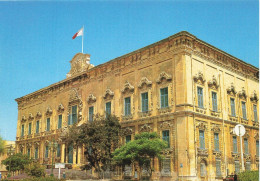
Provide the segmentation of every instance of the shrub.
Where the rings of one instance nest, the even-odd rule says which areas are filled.
[[[38,163],[33,163],[31,164],[30,164],[25,167],[25,171],[29,176],[38,177],[44,177],[45,175],[45,167],[41,165]]]
[[[239,181],[258,181],[259,179],[259,171],[244,171],[246,172],[242,172],[238,174],[238,177]]]

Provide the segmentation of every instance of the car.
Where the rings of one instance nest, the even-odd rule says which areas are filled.
[[[223,181],[237,181],[238,179],[237,175],[228,175],[227,177],[223,179]],[[236,176],[236,180],[235,179]]]

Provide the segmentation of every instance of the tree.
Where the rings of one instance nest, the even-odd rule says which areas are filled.
[[[136,164],[138,165],[139,169],[139,173],[142,173],[141,172],[144,167],[148,168],[149,174],[151,178],[154,162],[155,157],[156,159],[157,157],[160,161],[163,157],[162,152],[163,149],[167,148],[167,144],[165,141],[161,140],[159,136],[155,132],[151,133],[145,132],[140,134],[135,135],[135,139],[134,140],[129,142],[121,147],[115,150],[113,154],[113,162],[115,165],[124,167],[125,165]]]
[[[70,128],[68,133],[65,137],[65,141],[68,145],[72,144],[76,147],[80,146],[84,146],[84,153],[87,163],[81,168],[85,169],[89,169],[94,168],[98,175],[101,179],[105,170],[111,169],[112,153],[118,146],[120,129],[121,127],[118,120],[116,116],[108,115],[104,117],[97,115],[92,122],[85,123],[79,126],[74,125]]]
[[[5,150],[5,142],[0,135],[0,154],[3,154]]]
[[[31,162],[31,160],[28,155],[24,155],[20,153],[18,153],[10,156],[6,159],[2,161],[2,165],[3,163],[6,167],[6,169],[12,171],[12,172],[24,170],[26,165],[30,164]]]
[[[44,177],[45,175],[45,168],[42,164],[41,166],[38,162],[36,163],[34,162],[25,166],[25,171],[29,176],[38,177]]]

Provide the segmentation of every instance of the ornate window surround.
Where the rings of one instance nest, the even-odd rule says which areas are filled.
[[[193,75],[194,87],[194,95],[196,111],[201,113],[206,114],[206,109],[207,109],[206,105],[207,105],[205,101],[206,101],[205,97],[206,93],[205,87],[205,83],[206,81],[202,72],[200,70],[194,77]],[[202,88],[203,90],[203,108],[200,108],[198,105],[198,87]]]
[[[212,80],[208,81],[209,98],[209,103],[210,111],[212,116],[216,116],[219,117],[220,115],[220,110],[222,110],[220,102],[221,102],[219,94],[220,91],[218,81],[217,83],[217,79],[213,74]],[[217,97],[217,112],[215,111],[213,111],[213,105],[212,94],[213,92],[216,93]]]
[[[169,139],[170,144],[170,148],[167,149],[172,150],[173,148],[173,138],[174,140],[173,133],[173,124],[171,122],[173,121],[164,121],[159,123],[158,122],[158,126],[157,130],[159,131],[160,138],[162,138],[162,131],[164,131],[169,130],[169,134],[170,140]]]
[[[87,107],[87,112],[86,116],[88,121],[89,119],[89,108],[92,107],[93,107],[93,120],[94,118],[97,113],[97,105],[96,107],[97,103],[96,100],[97,98],[92,94],[90,94],[87,99],[88,106]]]
[[[250,108],[251,112],[250,110],[251,114],[251,120],[253,124],[253,126],[259,127],[259,113],[258,109],[259,111],[258,106],[259,106],[258,101],[259,100],[257,94],[255,90],[254,90],[250,97],[250,102],[251,110]],[[257,108],[257,117],[258,117],[257,121],[255,121],[254,114],[254,104]]]
[[[104,107],[104,113],[105,115],[106,108],[106,104],[107,102],[111,102],[111,114],[115,114],[115,105],[114,101],[115,103],[115,99],[114,92],[109,88],[107,88],[104,95],[102,100],[102,104]]]
[[[81,121],[83,117],[82,116],[83,101],[82,101],[81,97],[78,92],[78,89],[74,88],[70,90],[69,98],[68,103],[68,107],[67,116],[68,118],[71,113],[72,113],[72,106],[78,105],[77,106],[77,123]],[[64,120],[63,123],[67,125],[68,125],[68,121],[69,121],[67,117],[67,121],[66,123],[64,118]]]
[[[197,144],[198,156],[203,157],[208,157],[208,149],[209,145],[208,140],[208,127],[206,122],[199,120],[197,120],[196,123],[196,136]],[[199,131],[204,131],[204,137],[205,145],[205,149],[201,149],[199,145],[200,144],[199,139]]]
[[[228,109],[229,119],[234,122],[238,122],[238,115],[239,111],[238,110],[240,103],[237,102],[237,91],[236,91],[234,86],[232,82],[231,84],[227,89],[227,96],[228,100],[227,98],[228,102],[227,100],[228,105]],[[231,110],[232,112],[231,107],[231,98],[233,98],[235,103],[235,114],[237,115],[233,116],[232,117]]]
[[[122,106],[121,111],[121,116],[123,120],[128,120],[133,119],[134,114],[135,114],[134,97],[134,87],[130,82],[126,81],[125,82],[123,89],[120,91],[122,92],[121,97]],[[131,106],[130,104],[131,114],[129,115],[125,115],[125,98],[128,98],[126,97],[130,97],[130,102]]]
[[[126,128],[122,128],[122,135],[121,140],[122,138],[122,143],[125,144],[125,136],[130,135],[131,135],[131,138],[134,138],[135,132],[135,127],[124,127]]]
[[[222,144],[222,136],[221,131],[222,133],[221,125],[216,124],[212,124],[211,129],[211,134],[212,136],[211,141],[213,144],[214,146],[214,134],[217,133],[219,134],[219,151],[215,151],[215,145],[214,148],[213,154],[217,157],[215,158],[221,158]]]
[[[139,83],[138,88],[138,116],[141,117],[145,117],[150,116],[153,109],[152,94],[152,81],[151,81],[146,77],[142,77]],[[147,91],[148,95],[148,111],[146,112],[142,112],[142,99],[141,95],[142,93],[146,93]]]

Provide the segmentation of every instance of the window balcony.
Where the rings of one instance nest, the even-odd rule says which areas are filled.
[[[122,115],[122,120],[129,120],[133,119],[133,115],[131,114],[127,115]]]
[[[248,125],[248,121],[249,123],[248,119],[244,119],[243,117],[240,117],[240,121],[243,125],[244,124]]]
[[[144,117],[148,117],[151,116],[151,110],[149,110],[145,112],[140,112],[142,111],[138,112],[138,116],[142,118]]]
[[[40,135],[40,133],[34,133],[34,137],[39,137]]]
[[[169,107],[162,107],[158,108],[159,115],[160,114],[165,114],[171,112],[173,107],[171,106],[167,106]]]
[[[229,115],[229,119],[230,121],[238,123],[239,121],[237,116],[235,116]]]
[[[259,127],[259,122],[257,121],[251,121],[253,122],[253,126],[258,127]]]
[[[210,115],[216,117],[220,117],[220,112],[219,111],[215,111],[210,109]]]
[[[203,114],[206,114],[206,108],[204,106],[204,108],[197,106],[195,106],[196,110],[195,108],[196,112]]]

